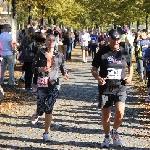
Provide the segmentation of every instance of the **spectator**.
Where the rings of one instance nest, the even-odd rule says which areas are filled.
[[[128,49],[128,53],[129,53],[131,58],[132,58],[132,54],[133,44],[134,40],[131,34],[131,30],[130,32],[129,28],[125,28],[124,31],[126,35],[125,40],[125,44],[127,51]]]
[[[27,34],[23,40],[22,43],[21,48],[22,46],[21,50],[22,48],[22,58],[24,63],[25,79],[25,87],[26,91],[30,91],[32,90],[31,87],[32,79],[33,75],[32,70],[32,63],[35,56],[37,52],[38,48],[33,38],[33,37],[35,33],[34,29],[31,27],[29,27],[28,31],[27,29]],[[35,80],[36,82],[38,81],[36,80]],[[38,83],[33,83],[36,84]]]
[[[58,47],[59,39],[59,33],[56,29],[54,32],[54,34],[56,41],[55,50],[58,51]]]
[[[12,35],[8,33],[11,32],[11,28],[12,29],[10,24],[4,24],[3,27],[3,32],[0,36],[0,41],[2,45],[2,59],[3,57],[2,64],[2,76],[0,80],[0,84],[4,84],[4,74],[7,66],[8,64],[9,75],[9,79],[8,84],[11,85],[16,85],[14,77],[14,69],[15,61],[15,57],[14,52],[15,54],[15,48],[13,42]]]
[[[67,32],[66,35],[66,36],[69,40],[69,42],[67,44],[66,59],[67,60],[71,60],[71,56],[72,44],[71,32]]]
[[[37,21],[33,21],[32,24],[33,29],[34,27],[35,32],[38,32],[39,31],[38,22]]]

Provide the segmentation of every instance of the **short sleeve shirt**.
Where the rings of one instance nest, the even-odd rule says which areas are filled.
[[[98,36],[94,34],[93,34],[90,35],[91,39],[91,45],[97,45],[96,40],[97,42]]]
[[[99,89],[102,93],[107,94],[114,94],[114,92],[118,92],[121,91],[121,92],[126,90],[124,79],[126,76],[126,69],[127,65],[128,67],[132,66],[132,61],[128,53],[124,48],[120,47],[121,48],[117,51],[113,51],[109,46],[109,45],[100,49],[93,60],[92,65],[93,67],[100,68],[99,74],[101,78],[106,78],[106,84],[101,86],[99,86]]]
[[[148,48],[150,44],[149,45],[149,40],[147,39],[142,39],[144,40],[140,40],[137,44],[137,46],[141,48],[141,52],[142,58],[145,54],[145,52],[147,48]]]
[[[89,33],[85,33],[83,34],[81,33],[79,37],[79,38],[81,41],[81,46],[88,46],[88,41],[90,41],[90,37]]]
[[[1,33],[0,37],[0,41],[2,45],[2,56],[13,55],[13,52],[9,44],[10,41],[11,43],[12,39],[12,35],[7,32],[2,32],[4,33]]]

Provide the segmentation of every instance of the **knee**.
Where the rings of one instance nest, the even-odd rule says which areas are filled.
[[[124,111],[120,110],[116,110],[115,115],[118,119],[123,119],[124,113]]]
[[[103,110],[102,113],[102,120],[106,122],[108,122],[110,119],[110,111],[106,109],[107,110]]]

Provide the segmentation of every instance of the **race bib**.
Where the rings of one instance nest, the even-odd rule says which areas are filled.
[[[38,79],[37,83],[38,87],[48,87],[49,79],[49,77],[42,77],[44,78],[38,77]]]
[[[86,41],[86,36],[84,35],[82,35],[82,40],[85,41]]]
[[[107,78],[110,79],[119,79],[120,81],[121,77],[122,69],[108,68],[107,71],[108,71],[108,75]]]
[[[105,41],[101,41],[101,45],[104,45],[105,43]]]
[[[92,43],[96,43],[96,41],[94,40],[92,40]]]

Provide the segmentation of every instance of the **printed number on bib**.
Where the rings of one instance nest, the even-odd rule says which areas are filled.
[[[101,41],[101,45],[104,45],[105,43],[105,41]]]
[[[96,41],[94,40],[92,40],[92,43],[96,43]]]
[[[108,73],[108,77],[107,75],[108,79],[121,79],[121,77],[122,69],[109,68],[107,69]]]
[[[49,79],[48,77],[44,77],[42,78],[38,77],[38,79],[37,83],[38,87],[48,87]]]
[[[84,41],[86,41],[86,36],[84,34],[82,37],[83,42]]]

